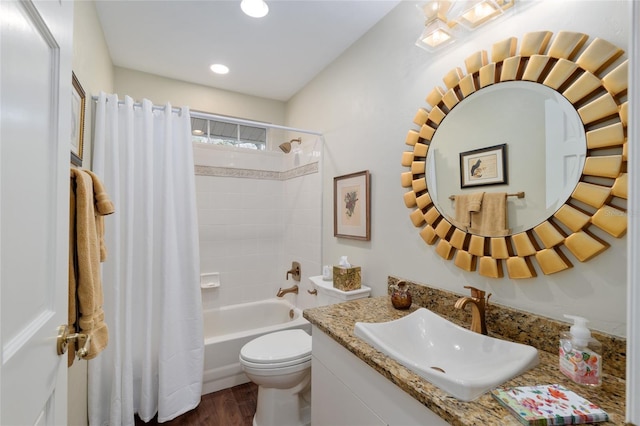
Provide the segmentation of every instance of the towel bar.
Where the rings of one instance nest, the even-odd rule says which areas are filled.
[[[507,196],[514,196],[518,198],[524,198],[525,196],[525,192],[523,191],[515,193],[508,193]],[[455,200],[456,195],[453,195],[449,196],[450,201],[451,200]]]

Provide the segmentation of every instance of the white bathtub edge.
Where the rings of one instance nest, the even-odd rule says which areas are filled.
[[[204,395],[222,390],[250,382],[250,381],[243,371],[239,362],[232,365],[225,366],[220,368],[212,369],[205,371],[204,370],[203,379],[202,395]]]

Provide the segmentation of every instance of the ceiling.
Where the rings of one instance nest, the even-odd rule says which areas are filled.
[[[396,6],[401,0],[266,0],[269,6],[269,14],[263,18],[251,18],[240,10],[240,0],[187,1],[179,0],[144,1],[98,0],[96,7],[113,63],[117,66],[217,88],[282,101],[288,100]],[[223,63],[231,69],[227,75],[215,75],[209,68],[212,63]]]

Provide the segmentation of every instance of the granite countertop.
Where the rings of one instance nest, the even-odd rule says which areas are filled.
[[[449,423],[455,425],[520,425],[519,421],[503,407],[488,392],[471,402],[459,401],[386,356],[355,336],[353,332],[356,322],[382,322],[397,319],[414,311],[419,307],[415,304],[408,310],[402,311],[392,308],[389,296],[381,296],[304,310],[304,317],[344,347]],[[543,384],[560,384],[602,407],[609,415],[611,421],[597,423],[597,425],[624,425],[625,380],[609,374],[603,374],[602,384],[599,388],[577,385],[561,373],[558,368],[558,355],[539,350],[540,365],[505,383],[504,386],[527,386]]]

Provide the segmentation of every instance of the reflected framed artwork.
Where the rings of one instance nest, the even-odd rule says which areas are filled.
[[[341,176],[334,177],[334,237],[348,238],[360,240],[370,240],[370,231],[371,227],[370,218],[370,172],[368,170]]]
[[[71,163],[80,167],[82,166],[84,129],[85,111],[85,92],[75,74],[72,72],[71,122],[71,133],[70,137],[71,157]]]
[[[503,144],[459,153],[460,159],[460,184],[461,188],[489,185],[504,184],[508,183],[507,173],[506,150],[506,144]]]

